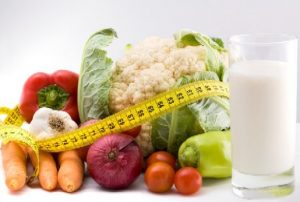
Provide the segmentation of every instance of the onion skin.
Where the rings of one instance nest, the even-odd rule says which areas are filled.
[[[103,137],[95,142],[93,145],[91,145],[87,155],[87,160],[88,170],[90,175],[98,184],[104,188],[111,189],[125,189],[135,181],[140,174],[142,170],[142,166],[143,156],[141,151],[139,147],[135,141],[133,137],[123,134],[112,134]]]

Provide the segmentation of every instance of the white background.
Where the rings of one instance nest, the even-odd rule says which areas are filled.
[[[23,83],[28,76],[37,71],[51,72],[61,68],[79,71],[83,46],[88,37],[94,32],[105,27],[113,27],[118,31],[119,39],[111,46],[110,55],[115,59],[122,54],[123,48],[126,43],[134,43],[148,36],[156,35],[166,37],[171,37],[173,33],[182,28],[189,28],[213,36],[219,36],[225,39],[234,34],[259,32],[288,33],[300,36],[300,1],[296,0],[215,0],[151,0],[147,1],[137,0],[80,0],[18,0],[0,0],[0,105],[14,106],[18,101]],[[142,179],[131,190],[119,193],[101,192],[89,179],[82,191],[74,195],[67,195],[58,191],[49,197],[48,193],[37,189],[31,190],[27,188],[17,195],[11,195],[5,188],[3,181],[3,173],[0,172],[0,201],[71,201],[80,201],[96,198],[101,201],[115,200],[118,195],[118,200],[135,199],[142,201],[166,201],[170,200],[193,201],[236,201],[241,201],[230,193],[230,180],[225,180],[206,184],[200,195],[195,197],[181,197],[173,193],[170,197],[150,194],[144,189]],[[299,184],[297,181],[297,188],[294,194],[287,198],[283,198],[282,201],[297,201],[299,194]],[[298,107],[298,118],[300,118],[300,107]],[[296,157],[299,163],[299,149]],[[299,179],[299,172],[297,172],[297,179]]]
[[[233,34],[261,32],[288,33],[300,36],[300,1],[296,0],[223,0],[143,0],[65,0],[0,0],[0,105],[12,105],[17,104],[23,82],[31,74],[37,71],[51,72],[57,69],[62,68],[79,71],[83,46],[90,34],[104,27],[112,27],[116,29],[120,38],[111,47],[110,55],[114,58],[121,56],[125,43],[134,43],[148,36],[156,35],[167,37],[171,37],[173,33],[182,28],[190,28],[209,35],[227,38]],[[8,80],[19,84],[13,86],[7,85]],[[298,107],[298,119],[300,116],[300,107]]]

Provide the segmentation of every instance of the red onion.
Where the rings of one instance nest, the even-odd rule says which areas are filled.
[[[87,163],[89,172],[92,178],[100,185],[105,188],[112,189],[122,189],[127,187],[135,181],[140,174],[142,170],[142,153],[139,147],[131,136],[126,135],[122,134],[111,134],[103,137],[90,146],[87,157]]]

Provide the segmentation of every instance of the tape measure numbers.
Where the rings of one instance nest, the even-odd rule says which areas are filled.
[[[128,108],[110,116],[89,126],[69,132],[47,140],[37,141],[37,144],[40,150],[51,152],[59,152],[78,148],[92,144],[96,140],[103,136],[108,134],[121,132],[155,119],[160,116],[175,109],[206,97],[215,96],[219,96],[228,97],[229,92],[227,84],[217,81],[207,80],[209,81],[200,81],[188,84],[180,87],[160,94],[150,99]],[[12,110],[5,108],[0,108],[0,114],[4,113],[8,114],[3,124],[0,128],[0,138],[5,141],[8,137],[4,135],[10,130],[5,125],[10,125],[21,126],[24,121],[17,107]],[[29,134],[23,129],[15,127],[16,135],[19,136],[24,136],[28,139]]]
[[[12,125],[21,127],[24,122],[24,120],[20,113],[18,106],[16,106],[16,107],[12,109],[5,107],[0,107],[0,115],[2,114],[7,115],[6,118],[3,123],[6,125]]]
[[[66,133],[64,133],[56,137],[41,141],[36,141],[33,136],[23,129],[21,127],[24,121],[17,106],[13,110],[5,107],[0,108],[0,114],[6,114],[7,116],[2,124],[0,122],[0,140],[6,143],[12,140],[30,147],[32,149],[36,159],[36,165],[34,173],[29,179],[33,179],[38,174],[39,164],[38,152],[41,150],[49,152],[59,152],[78,148],[92,144],[95,141],[105,135],[125,131],[149,121],[151,121],[168,112],[201,99],[213,96],[229,97],[229,90],[228,85],[219,81],[207,80],[205,81],[199,81],[182,86],[160,94],[152,98],[114,114],[89,126]]]
[[[200,81],[192,83],[183,86],[160,94],[150,99],[128,108],[110,116],[87,127],[75,130],[50,139],[38,142],[40,149],[50,152],[58,152],[77,148],[92,144],[95,141],[104,135],[121,132],[155,119],[160,116],[177,108],[191,103],[203,98],[213,96],[219,96],[228,97],[229,92],[227,84],[217,81]]]

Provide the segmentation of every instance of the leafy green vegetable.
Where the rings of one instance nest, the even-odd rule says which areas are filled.
[[[109,104],[109,92],[111,84],[112,68],[113,62],[111,58],[107,57],[107,52],[103,49],[111,44],[112,40],[117,37],[116,33],[113,29],[109,28],[110,29],[104,29],[97,32],[90,37],[86,43],[84,48],[79,80],[78,91],[78,106],[80,117],[81,123],[89,119],[94,119],[103,118],[109,115],[108,102]]]
[[[228,107],[229,109],[229,103],[226,99],[218,97],[214,97],[207,99],[203,99],[196,103],[194,103],[188,106],[188,108],[189,108],[200,123],[204,131],[222,130],[225,129],[229,128],[230,123],[229,118]]]
[[[212,71],[216,73],[221,81],[222,81],[225,67],[221,59],[221,53],[225,51],[224,47],[222,45],[219,40],[215,41],[209,37],[203,34],[191,31],[185,30],[183,30],[176,33],[175,33],[174,37],[176,41],[177,47],[182,48],[182,47],[203,45],[206,49],[207,55],[205,60],[206,68],[207,71]]]
[[[224,48],[224,43],[222,39],[220,38],[212,37],[212,40],[216,43],[221,47]]]
[[[165,115],[160,117],[152,122],[152,134],[151,138],[154,148],[158,150],[166,150],[175,155],[177,155],[178,148],[188,137],[205,132],[213,130],[224,130],[230,128],[229,109],[229,104],[228,99],[220,97],[213,97],[209,98],[206,98],[194,103],[173,111]],[[178,87],[195,81],[206,80],[219,80],[215,72],[203,71],[205,72],[199,72],[191,76],[180,77],[174,87]]]
[[[152,122],[152,143],[156,150],[168,150],[171,154],[177,155],[177,151],[180,146],[186,139],[192,135],[204,132],[203,131],[200,126],[195,117],[190,110],[186,107],[182,107],[171,112],[159,118]]]
[[[189,138],[180,146],[178,154],[178,158],[179,162],[182,167],[191,166],[197,168],[203,177],[216,178],[221,178],[230,177],[232,168],[231,157],[231,145],[230,140],[231,136],[229,131],[213,131],[202,134],[193,136]]]

